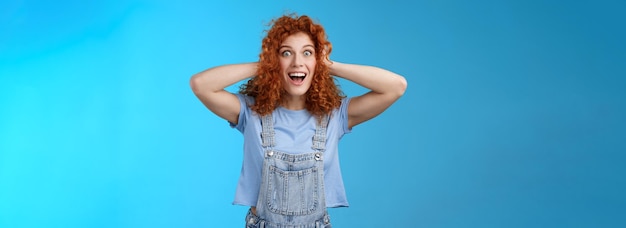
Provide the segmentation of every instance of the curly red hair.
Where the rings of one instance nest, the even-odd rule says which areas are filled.
[[[280,78],[281,70],[279,62],[279,49],[282,42],[289,36],[299,32],[303,32],[309,36],[314,44],[316,62],[315,73],[313,76],[311,86],[305,94],[305,106],[308,111],[319,118],[330,113],[340,106],[343,95],[341,91],[335,83],[333,78],[330,74],[329,68],[326,63],[332,50],[332,44],[328,41],[324,28],[319,24],[314,23],[312,19],[305,15],[299,16],[292,14],[275,19],[270,22],[271,27],[266,36],[262,41],[262,49],[257,67],[257,76],[251,79],[240,87],[240,93],[251,96],[255,98],[255,103],[250,107],[253,111],[262,116],[272,113],[280,104],[286,94]]]

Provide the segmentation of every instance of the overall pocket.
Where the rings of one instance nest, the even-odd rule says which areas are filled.
[[[317,167],[294,171],[289,171],[283,170],[275,166],[269,166],[267,199],[266,201],[268,208],[271,212],[283,215],[307,215],[316,211],[319,204],[319,171]]]

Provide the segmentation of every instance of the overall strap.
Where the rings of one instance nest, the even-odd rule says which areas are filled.
[[[317,121],[315,133],[313,137],[313,142],[312,149],[318,151],[323,152],[325,151],[326,139],[326,133],[329,120],[329,117],[330,116],[326,115],[321,118],[321,121]]]
[[[273,120],[272,115],[271,113],[261,117],[262,132],[261,133],[262,145],[264,148],[273,147],[275,146],[275,134],[273,124]]]

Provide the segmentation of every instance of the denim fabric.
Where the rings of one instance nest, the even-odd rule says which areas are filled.
[[[243,135],[243,155],[241,171],[232,203],[236,205],[249,206],[256,206],[262,178],[262,170],[266,149],[263,145],[262,138],[268,138],[271,132],[262,135],[263,127],[261,122],[262,118],[249,107],[254,104],[254,98],[237,93],[241,108],[237,124],[230,124]],[[341,173],[338,144],[344,135],[350,133],[348,126],[347,108],[350,102],[350,98],[344,98],[340,107],[328,114],[329,117],[323,144],[320,138],[319,143],[324,146],[324,176],[326,207],[345,207],[349,206]],[[274,143],[273,149],[291,154],[304,154],[313,152],[312,142],[319,119],[306,110],[289,110],[279,106],[272,113],[274,131],[273,135]]]
[[[262,180],[255,215],[249,212],[246,218],[246,227],[277,228],[312,228],[331,227],[326,208],[324,189],[324,169],[323,156],[328,118],[323,118],[317,124],[315,134],[312,138],[312,152],[303,154],[291,154],[274,150],[275,143],[272,114],[262,117],[262,129],[261,136],[265,153],[262,172]]]
[[[246,223],[245,228],[268,228],[272,227],[289,228],[332,228],[329,215],[326,212],[323,217],[312,224],[306,225],[285,225],[275,224],[262,219],[256,215],[249,209],[245,219]]]

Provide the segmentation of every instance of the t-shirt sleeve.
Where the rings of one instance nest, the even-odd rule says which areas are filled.
[[[249,101],[250,103],[251,97],[245,95],[239,94],[235,94],[238,98],[240,105],[240,111],[237,124],[231,123],[233,122],[228,122],[231,127],[234,128],[243,133],[245,129],[247,119],[250,114],[251,110],[248,104]]]
[[[346,134],[351,132],[351,128],[349,128],[348,123],[348,107],[350,102],[350,98],[343,98],[340,106],[338,112],[339,110],[338,116],[339,114],[339,121],[341,128],[342,132],[343,131],[341,135]]]

